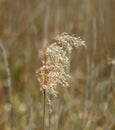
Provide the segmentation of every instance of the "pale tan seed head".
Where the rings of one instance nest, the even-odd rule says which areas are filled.
[[[56,36],[52,44],[49,46],[47,48],[43,55],[42,64],[42,66],[37,73],[38,73],[38,81],[40,82],[41,86],[40,90],[43,92],[45,90],[48,102],[50,105],[50,96],[57,96],[58,92],[57,89],[58,85],[61,85],[63,87],[67,87],[69,86],[68,81],[70,77],[69,73],[70,61],[69,57],[72,51],[73,46],[74,47],[76,48],[80,46],[85,46],[84,40],[83,42],[80,38],[77,38],[73,36],[71,36],[66,33],[62,33],[61,35]]]

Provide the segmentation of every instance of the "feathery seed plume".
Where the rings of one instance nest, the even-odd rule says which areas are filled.
[[[69,58],[73,47],[78,48],[80,46],[85,46],[85,45],[84,41],[79,38],[74,37],[76,36],[71,36],[66,33],[62,33],[61,35],[56,36],[52,44],[48,46],[44,54],[43,53],[42,66],[37,72],[38,74],[38,81],[40,82],[41,86],[40,90],[43,92],[45,91],[48,102],[50,105],[51,100],[50,99],[51,96],[57,96],[58,92],[57,89],[58,85],[60,85],[64,87],[68,87],[69,86],[68,81],[70,78],[69,72],[70,60]]]

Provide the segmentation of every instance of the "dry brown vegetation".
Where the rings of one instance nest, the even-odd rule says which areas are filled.
[[[115,9],[115,0],[0,0],[0,118],[0,130],[43,130],[42,120],[43,116],[43,96],[40,90],[40,85],[37,81],[36,72],[42,65],[41,61],[42,55],[47,46],[51,43],[51,39],[61,33],[66,32],[71,35],[76,33],[76,37],[79,37],[85,40],[87,47],[86,49],[82,48],[73,51],[71,57],[70,73],[72,78],[69,82],[70,87],[60,93],[57,98],[53,101],[50,125],[50,130],[115,130],[115,80],[115,19],[114,15]],[[48,111],[46,110],[46,119],[45,126],[48,130]],[[48,108],[47,104],[46,108]]]

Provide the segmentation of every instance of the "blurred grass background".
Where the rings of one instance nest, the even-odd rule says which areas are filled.
[[[0,38],[5,48],[8,60],[9,68],[11,73],[12,91],[13,114],[12,117],[12,126],[14,130],[29,130],[32,123],[32,130],[42,130],[42,127],[43,97],[39,89],[40,87],[36,77],[36,71],[41,65],[41,60],[42,50],[52,38],[61,33],[66,32],[70,34],[76,34],[76,36],[84,39],[87,45],[87,49],[80,49],[73,52],[71,60],[71,71],[72,79],[70,82],[70,88],[65,91],[63,97],[59,96],[55,101],[53,107],[53,111],[51,119],[51,130],[100,130],[115,130],[115,66],[108,63],[108,58],[112,58],[114,61],[115,55],[115,18],[114,14],[115,10],[115,0],[0,0]],[[10,130],[10,112],[11,110],[9,102],[9,91],[7,83],[7,75],[1,48],[0,51],[0,120],[0,130]]]

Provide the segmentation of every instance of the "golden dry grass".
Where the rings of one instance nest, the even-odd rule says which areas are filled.
[[[43,1],[37,0],[0,0],[0,39],[4,46],[6,53],[11,74],[12,90],[13,116],[12,115],[13,124],[13,128],[17,130],[25,130],[29,129],[38,130],[42,130],[42,112],[43,110],[42,95],[39,90],[40,86],[35,75],[36,70],[42,65],[41,60],[42,52],[47,45],[50,42],[51,38],[66,31],[69,34],[75,34],[85,40],[88,49],[78,49],[76,53],[75,49],[71,55],[70,70],[72,78],[70,82],[72,87],[68,88],[64,94],[63,91],[52,105],[54,111],[51,115],[51,130],[55,129],[64,130],[93,130],[91,129],[100,130],[115,130],[115,124],[114,111],[115,105],[114,101],[115,97],[115,81],[114,83],[115,75],[115,68],[114,64],[108,64],[108,59],[111,59],[112,63],[114,63],[115,51],[115,40],[114,36],[115,32],[115,19],[114,15],[115,9],[115,1],[109,0],[70,0],[41,0]],[[2,50],[0,47],[0,118],[0,130],[10,130],[10,124],[9,120],[10,114],[10,106],[9,91],[7,83],[8,74],[6,70]],[[46,119],[46,127],[48,122]]]

